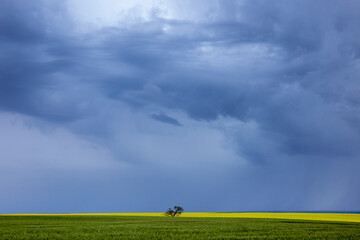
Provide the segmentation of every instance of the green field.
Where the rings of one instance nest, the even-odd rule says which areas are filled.
[[[200,218],[182,217],[178,218],[160,217],[118,216],[64,216],[0,216],[0,239],[360,239],[360,223],[346,222],[315,221],[301,220],[273,219],[231,218]]]

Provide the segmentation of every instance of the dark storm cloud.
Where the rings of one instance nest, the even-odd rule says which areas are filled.
[[[58,110],[43,92],[49,93],[55,91],[54,86],[54,75],[71,67],[71,60],[64,58],[64,52],[53,55],[54,49],[60,48],[64,50],[72,47],[68,45],[68,40],[61,37],[61,32],[56,32],[62,29],[52,24],[51,15],[62,15],[59,11],[61,5],[55,1],[47,5],[42,1],[35,1],[31,3],[27,1],[2,1],[0,13],[0,44],[1,48],[0,61],[0,107],[4,110],[24,113],[53,121],[67,121],[77,118],[78,113],[69,109],[65,111]]]
[[[189,179],[181,182],[189,187],[184,198],[191,205],[191,196],[205,186],[214,203],[219,210],[235,210],[217,206],[222,202],[206,184],[215,170],[218,178],[224,178],[224,187],[219,186],[217,191],[229,196],[229,206],[237,206],[236,201],[241,202],[245,208],[255,210],[260,205],[267,209],[281,209],[288,199],[295,204],[283,207],[289,209],[294,206],[307,210],[313,201],[321,202],[323,196],[344,200],[344,204],[330,202],[325,206],[342,208],[350,201],[352,209],[360,206],[352,200],[359,199],[358,178],[354,175],[359,168],[360,116],[359,58],[360,54],[359,3],[352,1],[240,1],[220,1],[215,4],[216,13],[204,21],[166,19],[154,14],[150,19],[97,29],[91,32],[79,33],[70,29],[71,21],[67,18],[57,22],[54,16],[63,17],[67,15],[61,2],[50,6],[41,1],[0,1],[0,107],[2,111],[20,113],[40,119],[46,123],[63,127],[80,136],[89,137],[109,150],[117,160],[142,167],[136,175],[144,182],[151,182],[153,186],[165,186],[169,177],[175,185],[178,180],[169,176],[159,179],[154,176],[167,172],[166,164],[152,165],[153,175],[146,175],[148,166],[141,159],[149,153],[154,154],[157,146],[163,147],[164,132],[173,131],[170,135],[187,130],[189,120],[207,129],[213,123],[224,135],[231,150],[251,164],[246,171],[236,165],[224,168],[227,172],[222,174],[216,171],[219,167],[215,163],[201,164],[210,166],[199,179],[187,165],[193,167],[192,160],[199,159],[200,153],[196,152],[188,162],[174,158],[189,174]],[[173,142],[174,148],[162,152],[170,158],[187,150],[189,139],[183,137],[196,132],[191,129]],[[333,181],[333,175],[346,179],[332,188],[326,183]],[[171,117],[174,111],[184,113],[183,119]],[[153,119],[165,123],[156,125],[160,129],[153,129]],[[271,201],[268,206],[258,202],[268,197]],[[196,139],[210,139],[207,132]],[[213,147],[212,143],[204,147],[206,152]],[[141,185],[140,180],[129,188]],[[137,199],[136,190],[131,199]],[[154,132],[159,133],[161,137],[154,137]],[[111,180],[106,181],[111,190]],[[282,193],[281,187],[289,191]],[[138,119],[141,123],[131,124]],[[283,197],[280,202],[277,193]],[[138,114],[133,119],[130,114]]]
[[[0,39],[3,41],[8,41],[21,43],[25,44],[28,43],[32,43],[41,41],[44,37],[45,27],[44,23],[43,12],[42,13],[43,7],[41,1],[37,1],[30,3],[27,1],[18,1],[3,0],[1,3],[2,7],[0,10]]]
[[[346,2],[342,4],[331,2],[327,11],[322,10],[320,3],[298,2],[294,3],[280,2],[273,4],[263,1],[246,2],[240,5],[236,2],[225,4],[221,10],[230,15],[225,18],[220,17],[218,21],[193,23],[155,18],[149,22],[135,24],[129,27],[117,27],[104,29],[87,36],[98,43],[92,44],[85,43],[85,38],[78,36],[75,40],[64,32],[62,36],[45,31],[47,17],[40,2],[30,6],[28,11],[18,2],[6,1],[2,10],[1,33],[3,46],[1,79],[2,107],[55,121],[67,121],[81,118],[83,114],[71,106],[74,102],[53,103],[41,90],[58,91],[53,75],[59,73],[84,79],[91,85],[97,86],[109,97],[124,101],[136,107],[152,104],[183,110],[193,119],[210,121],[222,116],[232,117],[245,122],[253,120],[257,122],[270,138],[275,135],[281,136],[273,141],[280,141],[285,152],[296,154],[313,154],[329,151],[327,146],[335,145],[328,140],[337,135],[345,141],[352,142],[358,140],[358,130],[352,131],[347,119],[357,119],[350,110],[357,107],[356,90],[349,90],[357,87],[355,67],[359,49],[356,26],[356,3]],[[198,49],[204,46],[222,50],[251,47],[251,43],[264,48],[274,56],[269,59],[277,64],[274,69],[264,70],[267,66],[251,66],[246,75],[236,68],[236,61],[247,57],[235,58],[230,71],[214,66],[198,65],[197,59],[207,55]],[[355,145],[350,143],[330,148],[340,154],[353,152]],[[116,72],[108,75],[105,68],[109,62],[114,69],[128,69],[126,73]],[[45,60],[39,56],[46,56],[51,60]],[[80,80],[73,80],[76,86]],[[342,8],[342,12],[337,11],[337,7]]]
[[[115,28],[103,29],[89,37],[93,39],[102,39],[99,44],[80,48],[83,37],[71,42],[71,36],[48,33],[46,23],[47,17],[40,2],[25,9],[22,2],[5,1],[2,8],[0,32],[3,46],[1,79],[2,103],[3,108],[22,112],[54,120],[71,120],[82,116],[75,109],[57,106],[56,113],[47,108],[54,108],[53,103],[39,104],[42,98],[40,89],[50,89],[54,85],[53,74],[61,72],[71,76],[80,76],[95,81],[94,85],[99,85],[106,95],[139,106],[154,103],[170,108],[177,108],[185,111],[196,120],[213,120],[221,116],[229,116],[244,121],[254,120],[267,131],[280,134],[286,140],[284,148],[289,152],[308,153],[319,151],[327,152],[327,139],[337,134],[334,129],[345,128],[342,132],[349,132],[348,141],[352,142],[357,139],[357,135],[352,133],[346,118],[356,118],[348,111],[345,119],[343,110],[355,108],[358,104],[355,93],[349,93],[349,89],[357,87],[355,72],[349,76],[348,71],[356,71],[353,66],[357,60],[359,44],[356,26],[356,3],[347,2],[340,4],[331,2],[327,11],[323,10],[320,3],[298,2],[294,3],[280,2],[273,4],[263,1],[245,2],[241,6],[235,2],[230,3],[231,8],[225,4],[222,10],[229,13],[229,17],[207,23],[191,23],[157,18],[147,23],[139,23],[126,28]],[[203,46],[221,49],[247,47],[248,43],[275,49],[273,53],[277,69],[266,71],[253,69],[251,74],[242,76],[241,71],[236,71],[236,63],[231,67],[233,72],[227,73],[222,68],[214,69],[205,65],[196,67],[197,50]],[[120,69],[128,66],[130,70],[129,74],[115,73],[108,77],[102,68],[108,61]],[[266,73],[261,81],[255,80],[257,71]],[[335,147],[341,151],[352,152],[347,145]],[[307,143],[313,138],[318,139],[318,147]],[[330,118],[333,123],[319,124]],[[41,55],[46,56],[52,60],[42,60]],[[163,31],[164,27],[170,28],[169,32]],[[86,60],[89,55],[94,61]],[[342,8],[342,12],[337,11],[337,7]],[[241,13],[240,20],[235,16]],[[100,71],[93,71],[92,66]]]
[[[246,122],[252,120],[257,121],[267,136],[281,145],[281,153],[293,155],[322,155],[326,156],[358,154],[359,131],[347,120],[350,114],[354,120],[358,118],[359,112],[355,110],[358,106],[354,92],[358,92],[357,78],[359,74],[356,69],[359,43],[356,27],[358,16],[354,9],[358,9],[357,3],[346,2],[342,4],[331,1],[328,10],[324,11],[321,3],[298,2],[294,3],[280,2],[273,4],[264,1],[246,2],[239,10],[243,15],[239,21],[233,19],[222,22],[187,25],[183,24],[181,29],[183,34],[177,38],[167,37],[163,31],[143,32],[138,39],[153,39],[139,43],[142,47],[140,56],[146,56],[140,61],[131,61],[143,71],[147,72],[144,81],[152,83],[160,90],[156,93],[147,91],[142,88],[126,94],[120,94],[119,98],[130,103],[155,103],[171,108],[178,108],[187,112],[189,116],[197,120],[214,120],[221,116],[230,116]],[[274,62],[278,64],[274,70],[267,72],[261,69],[267,66],[254,66],[252,75],[244,76],[234,68],[233,73],[227,74],[219,70],[208,67],[194,69],[182,61],[192,62],[191,57],[195,58],[197,54],[190,54],[203,44],[222,48],[247,46],[245,44],[256,44],[274,49]],[[260,82],[255,80],[257,71],[265,73]],[[161,65],[162,69],[152,68],[154,63]],[[130,42],[138,42],[137,37]],[[169,45],[177,47],[169,49]]]
[[[179,121],[175,119],[164,114],[152,114],[151,117],[156,120],[162,122],[170,124],[176,126],[182,126],[179,122]]]

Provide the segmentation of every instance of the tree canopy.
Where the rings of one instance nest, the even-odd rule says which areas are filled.
[[[180,215],[183,211],[184,209],[182,207],[178,206],[174,206],[174,209],[170,208],[168,210],[165,214],[167,216],[175,217],[176,215]]]

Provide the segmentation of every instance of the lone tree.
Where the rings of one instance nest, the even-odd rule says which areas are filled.
[[[174,206],[174,209],[170,208],[168,210],[165,214],[167,216],[175,217],[176,215],[180,215],[183,211],[184,209],[182,207],[178,206]]]

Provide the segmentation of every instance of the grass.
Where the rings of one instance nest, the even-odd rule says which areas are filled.
[[[206,217],[178,217],[174,218],[166,217],[132,216],[96,215],[37,215],[33,216],[25,215],[10,215],[6,216],[0,216],[0,239],[250,239],[360,239],[360,223],[350,222],[312,221],[306,220],[259,218],[236,218],[222,217],[218,218]]]

